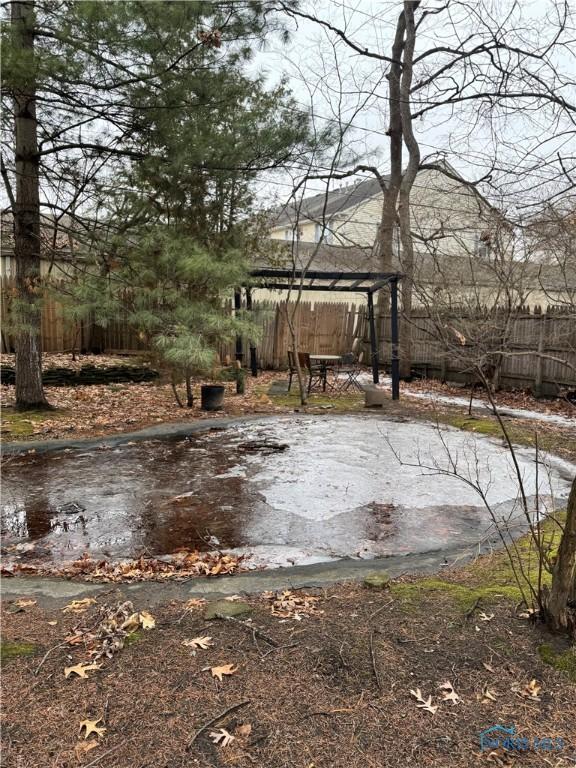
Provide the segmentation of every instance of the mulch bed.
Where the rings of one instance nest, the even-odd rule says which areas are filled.
[[[254,598],[251,622],[204,620],[202,604],[185,611],[183,602],[151,608],[157,627],[144,632],[85,679],[64,676],[64,668],[87,659],[83,646],[57,646],[81,623],[88,624],[98,613],[96,604],[81,616],[29,605],[19,614],[2,609],[3,639],[39,643],[36,656],[9,659],[3,669],[3,766],[57,768],[98,765],[102,768],[182,768],[192,766],[343,768],[517,766],[567,766],[576,763],[576,687],[564,675],[539,661],[538,644],[551,641],[544,629],[516,616],[514,606],[504,602],[490,606],[491,620],[481,620],[481,608],[467,616],[444,595],[412,604],[388,591],[374,591],[350,584],[315,593],[319,599],[301,619],[272,614],[270,599]],[[479,732],[496,723],[515,726],[518,737],[564,739],[562,752],[480,752]],[[100,719],[106,733],[85,740],[79,737],[80,721]],[[418,707],[410,691],[419,688],[438,708],[435,714]],[[186,639],[209,635],[213,646],[195,651],[182,645]],[[211,742],[210,734],[222,728],[236,737],[227,747]],[[206,668],[231,664],[238,670],[219,681]],[[442,701],[441,685],[449,680],[462,702]],[[114,605],[120,597],[112,590],[98,598],[99,604]],[[524,691],[533,678],[541,688],[536,699]],[[84,754],[78,744],[84,741],[98,744]],[[218,716],[241,703],[248,702],[207,727]],[[46,650],[55,648],[39,667]],[[148,606],[134,605],[137,612]],[[494,698],[482,695],[488,689]]]

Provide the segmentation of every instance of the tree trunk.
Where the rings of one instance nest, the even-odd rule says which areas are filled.
[[[566,522],[564,529],[552,575],[552,586],[545,600],[547,624],[555,631],[567,631],[576,641],[576,477],[573,482],[568,502]]]
[[[387,134],[390,138],[390,177],[384,196],[377,244],[379,260],[383,272],[393,271],[394,253],[394,237],[397,219],[396,207],[402,176],[402,125],[400,109],[400,83],[402,67],[401,60],[404,42],[405,24],[404,12],[399,17],[392,49],[392,57],[394,61],[387,76],[389,93],[388,101],[389,105],[389,126]]]
[[[414,252],[411,222],[410,202],[411,192],[420,164],[420,149],[412,129],[411,103],[410,98],[413,70],[413,61],[416,37],[416,29],[414,19],[414,11],[418,4],[409,0],[404,3],[404,15],[406,31],[406,39],[403,52],[403,64],[400,88],[400,101],[399,105],[402,122],[402,133],[404,142],[409,154],[408,166],[403,176],[399,192],[399,212],[400,234],[402,248],[401,265],[405,276],[402,280],[402,313],[403,325],[401,334],[400,357],[400,374],[402,378],[410,378],[412,363],[412,303],[414,276]]]
[[[42,383],[41,315],[40,298],[40,230],[39,165],[36,111],[36,90],[34,70],[34,2],[17,1],[12,3],[11,21],[15,47],[20,49],[23,59],[23,66],[29,74],[27,78],[23,78],[14,96],[15,124],[15,164],[16,186],[14,210],[14,248],[17,297],[15,315],[16,408],[23,410],[48,407]]]

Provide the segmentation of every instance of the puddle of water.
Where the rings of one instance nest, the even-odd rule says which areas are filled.
[[[109,559],[168,554],[181,547],[251,553],[255,563],[269,565],[301,564],[343,557],[371,557],[424,551],[479,541],[486,533],[491,519],[476,490],[448,474],[455,465],[471,482],[478,482],[497,515],[515,520],[520,511],[515,478],[507,450],[488,439],[451,429],[441,431],[420,423],[399,423],[371,417],[279,417],[275,420],[196,435],[184,441],[139,443],[112,450],[77,453],[44,454],[14,458],[4,468],[1,517],[4,549],[9,560],[18,545],[18,556],[70,561],[87,551],[93,556]],[[539,495],[546,503],[551,497],[568,495],[571,468],[555,462],[547,472],[539,468]],[[529,493],[534,494],[536,472],[532,454],[521,449],[518,461]],[[33,551],[25,551],[30,541],[36,545]]]

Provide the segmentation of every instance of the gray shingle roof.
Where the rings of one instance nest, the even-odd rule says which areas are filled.
[[[274,226],[290,225],[294,224],[298,211],[301,218],[308,219],[313,221],[322,219],[324,215],[328,217],[358,205],[366,200],[382,195],[381,187],[377,178],[368,178],[359,182],[346,185],[339,188],[330,190],[328,194],[320,193],[304,199],[296,205],[293,201],[272,212],[272,217]],[[385,175],[384,180],[389,179]]]

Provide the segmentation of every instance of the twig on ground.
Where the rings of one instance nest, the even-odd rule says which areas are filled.
[[[299,643],[295,642],[290,644],[280,645],[276,645],[266,652],[261,656],[261,661],[269,655],[279,650],[291,648],[299,646]]]
[[[99,762],[105,757],[125,744],[127,742],[123,742],[114,746],[103,753],[90,762],[85,764],[82,768],[89,768]]]
[[[55,650],[68,644],[66,642],[62,642],[52,647],[46,652],[33,674],[37,676],[40,670],[50,654]]]
[[[379,675],[376,664],[373,639],[374,639],[374,634],[379,631],[373,629],[371,632],[369,641],[371,661],[374,674],[379,691],[382,693],[382,687]]]
[[[253,638],[257,636],[275,648],[279,647],[279,643],[270,637],[260,630],[247,624],[240,620],[233,617],[225,616],[222,614],[218,614],[218,617],[234,623],[242,627],[246,630],[252,634]]]
[[[368,617],[368,621],[370,621],[382,611],[394,602],[393,598],[390,599],[390,600],[379,608]]]
[[[246,700],[230,707],[203,725],[194,735],[186,747],[186,751],[190,750],[192,746],[199,736],[212,726],[215,725],[224,719],[233,712],[251,703],[251,700]]]

